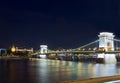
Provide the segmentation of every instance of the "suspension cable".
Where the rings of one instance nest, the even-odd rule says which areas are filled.
[[[83,48],[90,45],[99,41],[99,40],[99,39],[92,42],[87,44],[80,47],[78,48]]]
[[[112,39],[115,41],[120,42],[120,40],[118,39]]]

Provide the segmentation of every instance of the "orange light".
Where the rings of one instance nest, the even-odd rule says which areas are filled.
[[[16,50],[14,46],[11,48],[12,53],[13,52],[15,52],[15,50]]]

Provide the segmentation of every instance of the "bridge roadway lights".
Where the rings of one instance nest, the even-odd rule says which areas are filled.
[[[115,35],[113,35],[113,33],[106,32],[102,32],[98,35],[99,39],[99,49],[102,49],[106,51],[106,52],[109,51],[114,51],[114,39]],[[107,63],[116,63],[117,62],[116,59],[115,54],[109,54],[99,53],[98,56],[98,58],[104,58],[106,64]]]

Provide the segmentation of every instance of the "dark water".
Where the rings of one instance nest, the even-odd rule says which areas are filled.
[[[12,61],[0,61],[0,83],[54,83],[60,81],[67,80],[71,80],[87,78],[97,77],[104,76],[115,75],[120,74],[120,63],[114,64],[105,64],[87,63],[78,62],[64,61],[55,60],[41,59],[36,59],[38,60],[33,60],[23,61],[25,60],[16,61],[10,60]]]

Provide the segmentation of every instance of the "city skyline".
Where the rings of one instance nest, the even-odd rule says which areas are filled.
[[[4,48],[8,48],[10,46],[14,44],[15,46],[32,47],[36,49],[38,49],[40,45],[44,44],[48,45],[48,48],[53,49],[61,47],[62,48],[74,48],[78,47],[95,40],[99,38],[98,37],[97,35],[101,32],[112,32],[118,37],[120,37],[120,28],[119,30],[120,24],[119,25],[120,19],[120,1],[118,0],[109,0],[91,1],[87,0],[75,1],[69,1],[69,2],[64,0],[58,1],[52,0],[54,1],[45,0],[47,1],[27,1],[29,0],[23,1],[24,0],[18,1],[14,0],[10,1],[4,0],[6,1],[0,1],[0,12],[1,10],[0,17],[0,25],[1,29],[0,32],[0,36],[1,40],[0,47]]]

